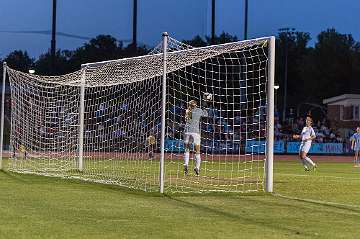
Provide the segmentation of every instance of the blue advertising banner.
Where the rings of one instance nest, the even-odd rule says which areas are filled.
[[[245,150],[246,153],[265,153],[265,141],[261,141],[251,140],[252,141],[247,141],[247,144]],[[281,140],[277,141],[274,141],[274,153],[285,153],[285,142]]]
[[[180,153],[184,152],[184,145],[183,140],[175,140],[167,139],[166,138],[164,147],[166,152],[169,152]]]
[[[313,143],[310,149],[309,153],[324,154],[343,154],[344,152],[342,143]],[[287,145],[287,153],[298,153],[299,151],[300,142],[288,142]]]
[[[202,151],[206,151],[209,153],[238,153],[240,150],[240,145],[239,143],[227,142],[209,141],[205,141],[205,139],[201,144],[201,149]],[[184,144],[183,140],[179,140],[167,139],[165,141],[165,151],[168,152],[179,153],[183,153],[184,151]],[[189,147],[193,148],[193,144]]]
[[[202,141],[202,151],[206,151],[209,153],[236,153],[240,152],[241,146],[239,142],[211,141]],[[313,143],[309,152],[309,153],[322,154],[344,154],[344,148],[342,143]],[[297,154],[299,151],[300,142],[288,142],[285,148],[285,141],[280,140],[278,141],[274,141],[274,153],[292,153]],[[184,145],[183,140],[179,140],[165,139],[165,152],[184,153]],[[245,150],[246,153],[265,153],[265,141],[249,140],[246,145]]]

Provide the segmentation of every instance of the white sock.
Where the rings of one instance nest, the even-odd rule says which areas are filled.
[[[199,169],[200,169],[201,159],[201,158],[200,154],[196,154],[195,156],[196,164],[196,168]]]
[[[307,163],[313,166],[315,166],[315,163],[308,157],[303,158],[305,159]]]
[[[300,158],[300,160],[304,167],[307,167],[307,163],[305,159]]]
[[[185,151],[184,156],[184,166],[188,166],[190,153],[191,152]]]

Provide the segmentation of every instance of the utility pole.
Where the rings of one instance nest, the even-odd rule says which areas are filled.
[[[215,44],[215,20],[216,4],[215,0],[212,0],[212,19],[211,34],[211,40],[212,44]]]
[[[245,0],[245,10],[244,19],[245,17],[244,22],[244,40],[247,40],[248,36],[248,0]]]
[[[52,32],[51,49],[51,60],[50,73],[53,74],[55,73],[55,63],[56,45],[56,16],[57,0],[53,0],[53,6],[52,23]]]
[[[284,43],[284,52],[285,56],[284,71],[284,89],[283,102],[283,106],[282,119],[284,123],[286,118],[287,99],[287,94],[288,76],[288,41],[290,37],[294,34],[295,28],[291,28],[285,27],[287,28],[283,28],[279,29],[280,33],[285,34]]]
[[[137,0],[133,0],[133,39],[132,46],[133,44],[134,53],[136,52],[137,46]]]

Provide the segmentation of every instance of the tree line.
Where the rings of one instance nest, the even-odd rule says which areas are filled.
[[[291,108],[296,109],[299,105],[304,103],[321,104],[323,99],[343,94],[360,94],[360,43],[354,40],[351,34],[342,34],[331,28],[319,33],[312,45],[309,33],[297,31],[287,32],[279,32],[276,39],[276,65],[275,84],[281,86],[277,93],[276,105],[278,110],[282,110],[283,106],[285,78],[285,59],[287,54],[287,111]],[[51,72],[51,58],[50,51],[41,55],[36,59],[29,56],[27,51],[15,50],[0,61],[6,61],[11,68],[26,72],[30,69],[35,69],[37,75],[61,75],[78,70],[83,63],[125,58],[147,54],[152,49],[143,45],[135,48],[132,44],[125,46],[122,42],[109,35],[99,35],[75,50],[57,50],[55,58],[55,70]],[[236,36],[223,32],[213,40],[209,37],[196,36],[192,39],[182,41],[185,43],[197,47],[230,42],[239,40]]]

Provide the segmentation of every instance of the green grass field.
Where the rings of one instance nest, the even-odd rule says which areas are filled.
[[[274,194],[259,193],[253,194],[222,193],[200,194],[177,194],[161,195],[157,193],[145,193],[114,186],[88,183],[80,181],[10,173],[5,171],[0,172],[0,238],[63,238],[211,238],[359,238],[360,230],[358,226],[360,219],[360,168],[353,168],[351,163],[320,162],[317,172],[304,172],[298,161],[274,161]]]

